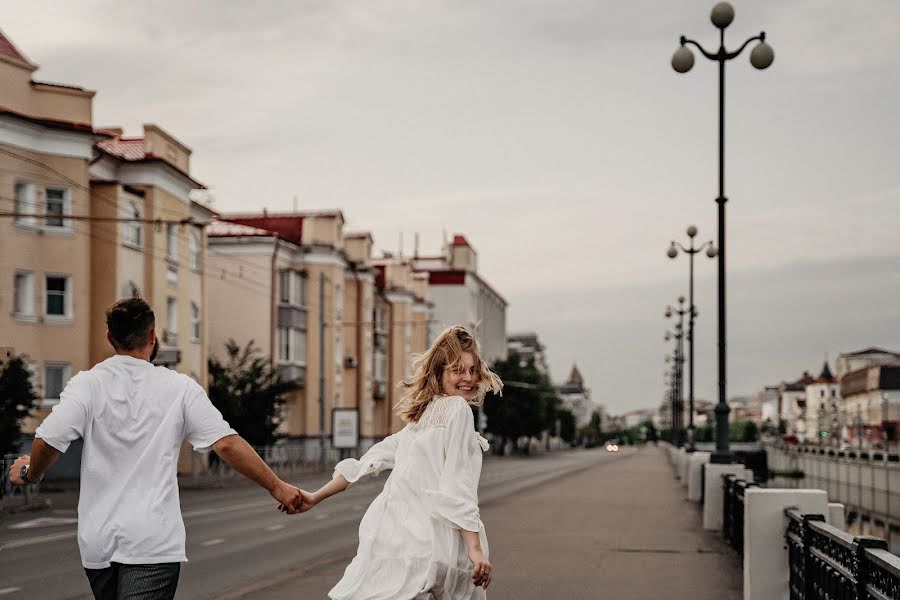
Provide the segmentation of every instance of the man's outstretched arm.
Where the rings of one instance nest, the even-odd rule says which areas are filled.
[[[268,491],[290,515],[297,513],[301,503],[301,494],[299,489],[286,483],[279,478],[274,473],[250,445],[240,435],[229,435],[220,439],[211,446],[220,458],[230,466]]]
[[[21,467],[29,465],[27,476],[30,482],[36,482],[43,478],[43,477],[52,465],[58,458],[61,453],[57,450],[39,438],[35,438],[31,450],[31,455],[24,455],[19,457],[10,468],[9,477],[12,484],[19,486],[28,484],[20,476]]]

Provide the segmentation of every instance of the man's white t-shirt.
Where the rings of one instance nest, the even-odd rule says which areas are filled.
[[[63,453],[74,439],[83,438],[80,495],[78,509],[78,541],[84,567],[91,569],[107,568],[113,562],[128,564],[149,564],[185,561],[185,531],[180,509],[177,475],[177,462],[182,442],[187,439],[196,450],[206,449],[225,436],[236,434],[213,405],[202,387],[188,376],[131,356],[115,355],[87,371],[80,372],[70,380],[53,410],[36,431],[36,436]]]

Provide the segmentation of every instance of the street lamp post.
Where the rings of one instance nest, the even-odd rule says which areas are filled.
[[[709,258],[713,258],[717,255],[717,251],[711,240],[698,247],[694,247],[694,240],[698,232],[697,228],[692,225],[687,228],[686,232],[689,237],[690,243],[687,248],[673,240],[667,252],[668,256],[673,259],[677,257],[679,248],[689,256],[689,291],[688,308],[689,314],[687,338],[689,345],[689,355],[688,359],[689,367],[688,376],[689,422],[687,432],[687,440],[688,444],[687,451],[691,453],[695,451],[694,401],[694,334],[695,320],[698,314],[694,301],[693,287],[694,255],[706,249],[706,253]]]
[[[765,31],[748,39],[735,51],[729,52],[724,46],[724,32],[734,19],[734,8],[727,2],[718,2],[711,11],[711,21],[720,31],[720,46],[716,53],[710,53],[694,40],[681,36],[680,47],[673,53],[671,64],[677,73],[687,73],[693,66],[695,57],[687,45],[693,45],[708,59],[719,62],[719,111],[718,196],[716,200],[718,207],[718,250],[719,256],[718,275],[718,403],[715,408],[716,424],[716,449],[709,460],[714,463],[731,463],[733,459],[728,440],[728,416],[730,411],[726,398],[726,334],[725,205],[727,201],[724,188],[724,129],[725,63],[735,58],[753,41],[760,41],[750,53],[750,62],[756,69],[764,69],[770,66],[774,59],[774,50],[765,40]]]
[[[674,420],[673,431],[677,433],[677,441],[676,445],[680,447],[684,445],[683,402],[683,376],[684,350],[683,346],[684,332],[683,320],[687,310],[684,306],[684,296],[679,296],[678,301],[678,309],[668,306],[665,313],[667,318],[672,316],[673,312],[679,314],[679,322],[675,324],[675,333],[666,331],[664,339],[669,342],[673,338],[676,343],[673,368],[674,376],[674,400],[673,404]]]

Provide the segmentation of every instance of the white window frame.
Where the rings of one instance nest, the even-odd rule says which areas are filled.
[[[40,403],[42,407],[50,407],[59,403],[61,394],[65,388],[71,376],[71,367],[69,363],[59,362],[52,362],[48,361],[44,363],[43,376],[44,385],[41,392],[42,402]],[[49,369],[62,369],[61,378],[62,379],[58,395],[51,397],[47,395],[47,383],[50,379],[48,372]]]
[[[278,327],[276,332],[277,338],[277,362],[280,364],[288,364],[305,366],[306,362],[306,332],[298,328],[286,327]]]
[[[167,265],[167,274],[166,272],[167,281],[170,285],[177,286],[178,284],[178,271],[177,267],[170,264],[171,265]]]
[[[50,232],[54,231],[67,232],[72,231],[72,221],[63,217],[59,225],[50,225],[46,215],[53,214],[57,214],[48,210],[49,195],[49,191],[62,191],[62,212],[58,214],[69,216],[72,214],[72,206],[71,189],[63,186],[55,185],[45,185],[43,189],[44,196],[43,199],[43,207],[45,216],[43,230]]]
[[[191,341],[199,344],[201,335],[201,320],[200,307],[195,302],[191,302]]]
[[[178,229],[179,225],[174,223],[168,223],[166,227],[166,259],[171,262],[176,263],[178,262],[178,241],[179,233]]]
[[[43,305],[45,320],[48,322],[63,322],[65,323],[73,321],[73,283],[72,276],[68,274],[56,273],[45,273],[44,280],[44,300]],[[48,283],[50,278],[65,280],[65,288],[63,292],[63,315],[48,313],[48,304],[50,296],[50,292]]]
[[[304,308],[306,299],[306,278],[298,271],[287,269],[279,270],[279,303],[283,305],[289,305]]]
[[[35,275],[34,271],[22,270],[15,270],[13,278],[13,317],[18,320],[37,321],[37,316],[35,309]]]
[[[166,302],[166,324],[164,334],[164,342],[169,345],[176,345],[178,334],[178,301],[176,297],[168,296]]]
[[[38,229],[37,218],[38,210],[36,186],[32,182],[16,179],[13,187],[14,205],[14,211],[20,215],[25,214],[29,216],[20,216],[15,218],[15,224],[22,227],[30,229]],[[21,185],[22,195],[19,192]]]
[[[136,220],[122,223],[122,241],[123,245],[142,252],[144,239],[143,232],[143,224],[140,220],[142,217],[140,208],[136,202],[131,200],[125,208],[123,212],[125,218]]]

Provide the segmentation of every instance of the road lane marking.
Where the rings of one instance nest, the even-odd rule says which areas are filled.
[[[224,538],[216,538],[218,539],[213,539],[202,542],[201,546],[207,547],[215,545],[220,544],[226,541]]]
[[[77,536],[77,531],[72,531],[33,538],[29,538],[5,543],[0,546],[0,551],[22,547],[42,543],[56,541]]]
[[[24,529],[56,526],[61,525],[65,525],[77,523],[77,518],[64,518],[42,517],[18,523],[9,526],[8,529]]]
[[[269,531],[277,531],[283,529],[284,529],[285,525],[271,525],[273,526],[268,526],[266,529]]]
[[[278,506],[272,501],[257,501],[255,502],[240,504],[218,508],[201,509],[185,512],[182,513],[183,518],[191,518],[213,514],[236,511],[251,508],[260,508],[270,506],[275,509]]]
[[[327,514],[319,514],[315,516],[316,521],[317,520],[323,520],[328,518],[330,516]]]
[[[9,588],[4,588],[0,589],[0,595],[3,595],[13,593],[19,591],[23,588],[15,587],[7,587]]]

